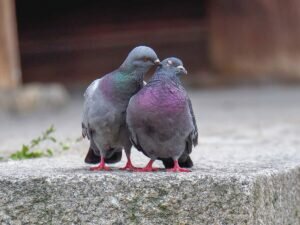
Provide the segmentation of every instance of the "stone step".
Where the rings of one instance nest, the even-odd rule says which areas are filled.
[[[135,224],[160,225],[300,225],[300,118],[300,89],[288,87],[265,88],[199,91],[190,92],[199,128],[199,145],[192,153],[194,167],[192,173],[168,173],[163,170],[155,173],[135,173],[119,171],[115,168],[125,165],[125,159],[120,163],[112,165],[113,170],[109,172],[90,172],[83,161],[88,145],[88,141],[82,141],[80,145],[69,150],[67,154],[58,157],[19,161],[0,162],[0,224],[18,225],[22,224],[107,225]],[[75,137],[81,134],[80,127],[82,99],[78,99],[60,113],[51,111],[41,114],[33,115],[29,118],[23,119],[9,115],[0,115],[1,133],[0,137],[1,149],[16,149],[53,122],[62,138],[71,135]],[[133,149],[133,161],[136,166],[144,166],[148,159]],[[161,162],[155,166],[162,166]]]
[[[300,154],[296,150],[287,152],[283,151],[271,152],[266,148],[253,150],[248,154],[247,145],[242,148],[224,151],[217,148],[209,151],[204,148],[202,158],[195,154],[195,167],[191,173],[168,173],[163,170],[153,173],[127,172],[119,171],[114,164],[111,172],[90,172],[80,156],[72,155],[67,155],[56,158],[48,158],[0,163],[0,224],[102,224],[190,224],[220,225],[239,224],[247,225],[262,224],[278,225],[289,224],[300,224]]]

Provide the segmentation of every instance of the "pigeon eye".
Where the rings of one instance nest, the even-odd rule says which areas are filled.
[[[145,62],[147,62],[149,59],[150,58],[144,57],[143,60]]]

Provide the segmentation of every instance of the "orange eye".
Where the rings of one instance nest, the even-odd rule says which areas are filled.
[[[143,60],[145,62],[147,62],[149,59],[146,57],[144,57]]]

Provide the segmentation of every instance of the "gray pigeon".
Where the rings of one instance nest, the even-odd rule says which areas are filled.
[[[129,54],[124,62],[118,69],[91,83],[84,94],[85,99],[83,108],[82,127],[82,135],[90,140],[90,148],[85,161],[92,161],[95,156],[99,157],[100,165],[89,168],[92,170],[110,170],[104,163],[111,163],[119,161],[122,155],[122,149],[124,148],[128,160],[126,166],[122,169],[134,169],[130,159],[130,154],[132,145],[129,139],[129,132],[126,123],[126,110],[130,98],[140,90],[143,86],[143,78],[150,68],[161,63],[153,49],[145,46],[140,46],[133,49]]]
[[[181,167],[192,167],[192,162],[189,156],[192,150],[192,145],[196,146],[198,141],[198,134],[197,127],[193,111],[191,102],[187,94],[180,81],[180,76],[188,73],[183,66],[182,61],[173,57],[164,60],[161,67],[158,67],[154,75],[144,88],[131,98],[127,110],[127,116],[126,121],[131,134],[131,139],[136,148],[142,152],[151,159],[147,166],[139,171],[154,171],[158,169],[151,166],[156,159],[162,160],[167,168],[173,166],[167,171],[180,172],[188,172],[191,170]]]

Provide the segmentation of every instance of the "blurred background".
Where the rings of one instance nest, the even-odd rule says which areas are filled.
[[[1,124],[5,129],[1,131],[0,139],[5,149],[15,149],[21,142],[38,133],[52,123],[59,127],[63,136],[80,136],[80,116],[83,91],[91,81],[117,68],[133,47],[141,44],[153,47],[161,59],[170,56],[177,56],[182,59],[190,75],[184,78],[185,86],[190,88],[191,97],[195,104],[205,107],[203,115],[200,110],[195,110],[201,121],[207,115],[214,120],[210,111],[216,110],[225,114],[222,118],[226,120],[232,115],[232,111],[226,111],[234,106],[238,108],[241,102],[247,106],[246,114],[260,107],[266,107],[267,111],[274,112],[274,105],[279,107],[284,102],[289,102],[293,107],[292,115],[297,117],[299,101],[298,84],[300,80],[300,2],[295,0],[244,0],[192,0],[188,1],[146,0],[112,0],[108,1],[92,0],[87,1],[79,0],[0,0],[0,90]],[[248,116],[259,121],[259,115]],[[17,143],[10,137],[15,137],[21,140]],[[286,117],[291,117],[288,110]],[[286,110],[291,108],[288,104]]]
[[[189,79],[190,83],[198,85],[212,85],[222,83],[265,81],[296,81],[300,80],[299,56],[300,52],[300,6],[297,1],[263,0],[246,1],[230,0],[201,0],[179,1],[134,0],[124,1],[116,0],[106,1],[92,0],[88,1],[78,0],[48,0],[44,1],[34,0],[1,0],[1,59],[1,75],[0,86],[9,87],[18,83],[43,82],[58,82],[68,86],[83,85],[117,67],[133,46],[143,44],[152,46],[162,58],[172,55],[182,58],[193,77]]]

